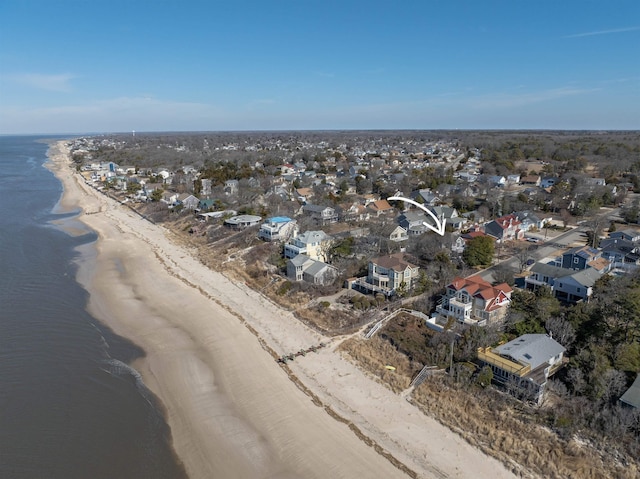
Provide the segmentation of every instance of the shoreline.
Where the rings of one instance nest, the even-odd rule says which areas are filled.
[[[232,283],[221,273],[208,269],[168,237],[168,231],[143,219],[84,183],[72,169],[64,141],[50,143],[47,165],[64,185],[60,206],[66,209],[83,208],[77,219],[98,233],[95,259],[80,262],[78,280],[90,293],[88,308],[93,316],[142,348],[147,355],[134,363],[148,387],[164,405],[175,451],[191,478],[208,477],[215,474],[225,477],[402,477],[509,478],[516,477],[497,461],[469,445],[464,440],[362,372],[333,349],[330,338],[323,337],[245,285]],[[321,343],[329,345],[284,367],[277,364],[274,357]]]

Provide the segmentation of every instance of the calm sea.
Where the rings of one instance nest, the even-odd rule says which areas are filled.
[[[98,479],[143,478],[185,478],[186,474],[171,449],[169,430],[155,399],[142,383],[137,372],[126,364],[143,353],[134,345],[115,335],[85,311],[88,294],[75,280],[75,262],[79,257],[76,247],[93,243],[96,236],[90,232],[80,236],[71,236],[52,224],[53,220],[73,217],[75,213],[57,214],[53,212],[62,192],[61,183],[45,167],[47,146],[40,137],[0,137],[0,342],[0,478]]]

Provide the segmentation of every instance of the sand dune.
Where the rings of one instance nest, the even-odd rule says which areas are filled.
[[[389,478],[393,477],[450,478],[511,478],[513,474],[395,394],[374,381],[334,351],[330,340],[311,330],[259,294],[202,265],[191,253],[170,240],[171,234],[160,226],[154,225],[85,184],[80,177],[72,171],[64,141],[50,145],[50,167],[65,184],[61,205],[66,208],[83,207],[80,219],[99,234],[95,255],[88,252],[80,263],[79,279],[90,293],[89,308],[92,314],[119,334],[138,344],[148,354],[133,365],[140,371],[145,382],[165,406],[175,449],[192,478],[228,477],[239,478]],[[329,345],[282,368],[272,356],[296,351],[324,341]]]

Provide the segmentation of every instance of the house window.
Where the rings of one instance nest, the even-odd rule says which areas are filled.
[[[573,264],[578,264],[579,262],[579,258],[577,257],[575,257],[573,261],[575,263]]]
[[[562,283],[559,283],[559,287],[562,288]]]
[[[581,288],[577,288],[577,292],[580,293],[581,292]]]

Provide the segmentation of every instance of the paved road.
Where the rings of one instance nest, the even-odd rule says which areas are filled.
[[[557,236],[548,238],[545,242],[543,233],[535,236],[542,239],[540,243],[530,243],[529,252],[528,256],[536,261],[549,257],[557,257],[561,251],[566,249],[572,245],[582,245],[586,244],[586,238],[585,234],[590,228],[585,225],[581,225]],[[508,259],[502,261],[486,269],[479,273],[482,278],[490,282],[494,281],[493,274],[496,268],[509,268],[514,274],[520,272],[520,261],[517,256],[513,256]],[[532,237],[534,235],[526,235]]]

